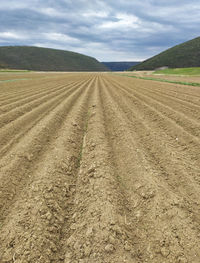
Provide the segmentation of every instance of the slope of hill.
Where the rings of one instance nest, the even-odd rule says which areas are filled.
[[[170,68],[176,68],[195,67],[199,67],[200,65],[200,37],[199,37],[183,43],[175,46],[149,59],[148,59],[141,63],[137,65],[130,68],[129,70],[153,70],[160,67],[167,66]]]
[[[103,64],[111,70],[114,71],[122,71],[127,70],[131,67],[138,64],[139,63],[141,62],[102,62]]]
[[[94,58],[77,53],[73,52],[54,49],[37,47],[27,46],[4,46],[0,48],[0,68],[13,69],[24,69],[28,70],[49,71],[108,71],[108,68]]]

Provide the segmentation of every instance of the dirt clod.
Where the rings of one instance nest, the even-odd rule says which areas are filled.
[[[105,247],[105,251],[109,253],[112,253],[114,250],[114,246],[111,244],[107,244]]]

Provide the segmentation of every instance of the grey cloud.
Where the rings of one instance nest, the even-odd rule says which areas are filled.
[[[94,56],[100,60],[142,60],[158,53],[172,46],[198,36],[200,19],[199,14],[200,8],[200,4],[197,0],[186,1],[170,0],[166,1],[162,0],[134,0],[120,0],[116,1],[94,0],[60,0],[56,1],[50,0],[15,0],[3,1],[0,6],[0,45],[37,45],[68,50],[72,50]]]

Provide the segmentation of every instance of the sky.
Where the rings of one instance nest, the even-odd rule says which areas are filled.
[[[155,55],[173,46],[194,38],[199,36],[200,24],[200,0],[194,0],[106,0],[18,0],[1,0],[0,5],[0,46],[22,45],[46,47],[73,51],[94,57],[100,61],[142,61]]]

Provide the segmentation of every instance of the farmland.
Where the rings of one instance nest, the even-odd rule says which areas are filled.
[[[191,75],[168,74],[164,74],[163,71],[137,71],[133,72],[122,72],[118,74],[122,75],[135,78],[147,80],[152,80],[162,82],[166,82],[170,83],[186,85],[193,86],[199,86],[200,88],[200,76],[198,75]]]
[[[108,73],[4,73],[0,73],[0,263],[16,262],[47,263],[53,262],[80,263],[120,263],[124,262],[133,263],[188,263],[199,263],[200,255],[200,100],[200,87],[191,86],[132,78]]]

